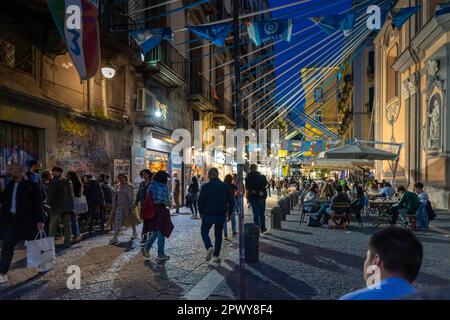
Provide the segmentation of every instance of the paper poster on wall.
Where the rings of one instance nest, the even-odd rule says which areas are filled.
[[[123,173],[127,175],[128,178],[130,178],[130,160],[122,159],[114,159],[114,178],[116,181],[118,173]]]

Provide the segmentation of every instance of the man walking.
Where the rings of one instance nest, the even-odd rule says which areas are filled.
[[[222,242],[222,236],[223,226],[227,218],[230,220],[233,213],[234,203],[234,199],[230,187],[219,179],[219,173],[217,168],[211,168],[208,173],[209,182],[202,186],[198,200],[198,208],[202,218],[201,233],[204,244],[207,251],[206,257],[206,261],[210,261],[213,257],[214,262],[220,262],[220,253]],[[215,243],[213,248],[209,234],[210,229],[214,224]]]
[[[254,223],[260,226],[261,234],[267,231],[265,224],[265,204],[267,196],[266,186],[267,182],[266,178],[260,174],[257,170],[257,165],[253,163],[250,167],[250,171],[246,177],[245,181],[246,193],[252,209],[254,219]]]
[[[86,197],[87,202],[89,211],[89,233],[91,233],[93,229],[93,222],[94,218],[100,216],[101,224],[101,231],[105,230],[104,229],[105,219],[101,212],[101,206],[105,206],[105,201],[103,192],[99,183],[94,179],[92,175],[87,175],[87,182],[84,187],[83,193]]]
[[[179,214],[180,202],[180,197],[181,191],[180,182],[177,175],[177,172],[174,172],[172,176],[172,196],[175,204],[176,210],[175,214]]]
[[[49,234],[51,237],[55,237],[57,233],[57,229],[60,219],[64,226],[64,247],[70,247],[71,233],[71,215],[75,210],[73,192],[71,182],[62,176],[63,169],[59,167],[53,167],[52,172],[53,179],[49,186],[47,204],[50,207],[49,212]]]
[[[0,284],[8,282],[7,274],[12,260],[16,244],[21,240],[30,240],[34,239],[38,231],[44,231],[44,217],[42,203],[42,195],[38,184],[32,182],[26,178],[24,166],[20,164],[16,163],[10,165],[8,171],[10,179],[4,190],[0,198],[1,207],[0,216],[0,233],[3,240],[0,262]]]
[[[38,183],[40,189],[42,193],[42,197],[44,202],[46,199],[46,194],[42,184],[41,176],[39,172],[39,171],[41,167],[41,163],[37,160],[30,160],[28,163],[28,168],[29,168],[25,174],[26,176],[31,182]]]

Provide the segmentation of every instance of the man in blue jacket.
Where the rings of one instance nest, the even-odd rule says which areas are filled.
[[[219,179],[219,173],[217,168],[211,168],[208,173],[209,182],[202,186],[198,200],[198,208],[202,218],[201,235],[207,251],[206,257],[206,261],[210,261],[214,257],[213,261],[218,263],[221,260],[219,259],[222,242],[223,225],[226,221],[226,219],[230,220],[234,206],[234,200],[230,187]],[[209,231],[214,224],[215,242],[214,249],[209,236]]]

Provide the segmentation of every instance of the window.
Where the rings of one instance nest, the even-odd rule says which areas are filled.
[[[11,33],[5,32],[5,34],[0,34],[0,64],[5,66],[25,72],[31,74],[33,73],[33,50],[32,45],[28,41],[24,40],[17,35]],[[13,30],[10,28],[6,30]]]
[[[314,103],[317,103],[322,102],[323,96],[323,89],[321,88],[315,88],[314,91]]]
[[[323,122],[323,112],[320,110],[319,110],[315,112],[314,120],[318,122]]]
[[[398,55],[398,45],[396,44],[389,50],[387,60],[387,72],[386,70],[387,76],[387,102],[398,96],[398,75],[396,71],[392,67],[396,60]]]
[[[369,99],[368,112],[372,112],[373,108],[374,100],[374,87],[370,87],[369,90]]]

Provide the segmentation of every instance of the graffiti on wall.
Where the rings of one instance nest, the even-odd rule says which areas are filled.
[[[55,148],[48,149],[50,163],[64,167],[67,170],[74,170],[84,174],[88,173],[96,175],[102,173],[112,174],[114,164],[113,159],[119,155],[123,159],[124,152],[130,145],[130,141],[120,132],[105,129],[96,125],[91,125],[72,118],[62,118],[59,123]]]

